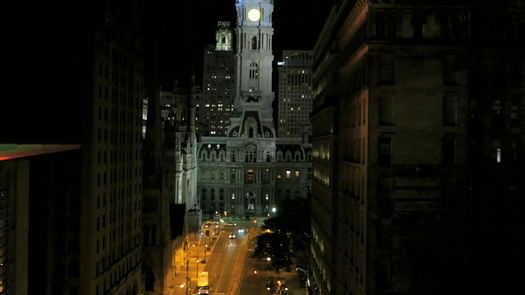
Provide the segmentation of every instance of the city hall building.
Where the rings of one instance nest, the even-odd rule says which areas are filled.
[[[272,22],[273,0],[239,0],[236,2],[238,21],[236,30],[235,79],[235,88],[234,107],[230,119],[230,124],[225,136],[201,136],[198,145],[198,163],[199,169],[198,192],[201,209],[210,216],[217,213],[240,217],[251,216],[263,216],[276,212],[280,200],[286,198],[305,198],[310,188],[311,160],[311,146],[307,141],[307,137],[294,137],[278,138],[274,122],[272,103],[275,96],[272,90],[272,41],[273,31]],[[219,37],[218,42],[232,42]]]

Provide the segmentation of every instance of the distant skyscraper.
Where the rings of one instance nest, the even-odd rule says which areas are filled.
[[[299,137],[308,136],[311,132],[310,114],[312,110],[311,70],[313,58],[312,51],[303,50],[299,51],[285,50],[283,53],[283,60],[278,65],[279,84],[278,99],[279,103],[278,116],[278,133],[279,137]]]
[[[202,98],[197,102],[196,121],[199,134],[206,136],[225,136],[230,123],[230,117],[233,112],[233,108],[235,91],[235,58],[233,48],[232,32],[230,26],[230,22],[224,21],[219,21],[216,33],[216,44],[208,46],[204,52],[203,93]]]

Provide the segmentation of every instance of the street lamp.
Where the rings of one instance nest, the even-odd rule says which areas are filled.
[[[199,261],[200,263],[199,259],[197,259],[195,260],[196,264],[196,275],[197,277],[199,272],[198,271]]]
[[[296,267],[296,271],[300,271],[304,273],[305,274],[307,278],[306,283],[306,285],[309,289],[310,285],[309,274],[308,268],[309,270],[309,267],[307,267],[307,270],[301,269],[303,268]]]

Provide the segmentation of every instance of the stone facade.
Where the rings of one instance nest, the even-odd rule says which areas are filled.
[[[490,232],[478,224],[482,220],[499,215],[489,209],[490,199],[502,196],[508,203],[522,188],[515,179],[525,173],[516,164],[524,160],[519,149],[523,144],[523,90],[523,60],[523,49],[508,35],[486,38],[490,28],[481,25],[490,12],[497,11],[501,24],[493,23],[494,27],[506,24],[506,31],[513,32],[523,21],[523,7],[512,1],[501,5],[484,1],[474,4],[463,1],[424,1],[433,5],[426,5],[418,1],[337,1],[328,19],[314,50],[313,172],[312,223],[312,253],[315,278],[319,294],[468,294],[475,284],[474,273],[488,280],[498,275],[490,275],[470,266],[470,261],[483,260],[481,252],[469,250],[471,246],[484,243],[479,235],[473,242],[457,242],[467,236]],[[490,265],[504,267],[493,258]],[[485,197],[485,204],[480,204],[480,195]],[[514,22],[502,21],[509,16]],[[482,209],[483,215],[472,207]],[[492,181],[504,178],[506,182]]]
[[[169,162],[174,164],[170,166],[170,178],[175,178],[175,186],[170,189],[170,198],[173,203],[178,204],[186,204],[187,209],[198,209],[198,203],[196,191],[197,181],[197,155],[196,150],[197,146],[196,142],[197,140],[195,126],[195,96],[200,94],[201,91],[199,87],[187,88],[189,87],[175,87],[172,92],[166,91],[161,91],[161,107],[165,141],[168,147],[167,150]]]
[[[198,191],[202,210],[210,214],[223,213],[239,216],[262,216],[274,212],[281,198],[306,197],[309,187],[311,150],[310,145],[299,138],[291,139],[277,139],[274,125],[272,103],[275,97],[272,88],[272,41],[273,31],[271,15],[273,10],[273,1],[239,0],[236,3],[238,18],[236,52],[235,99],[234,108],[227,135],[223,137],[202,137],[198,145],[199,177]]]

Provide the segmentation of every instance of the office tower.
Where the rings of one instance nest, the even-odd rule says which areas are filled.
[[[279,95],[278,101],[279,105],[278,114],[278,133],[279,137],[301,137],[311,135],[310,114],[312,110],[311,70],[313,58],[312,51],[302,50],[284,50],[282,56],[282,61],[278,63],[279,87],[278,95]]]
[[[197,104],[197,121],[199,134],[206,136],[225,136],[230,123],[230,117],[233,112],[235,80],[235,57],[233,49],[233,39],[229,21],[219,21],[216,33],[216,44],[208,46],[204,51],[203,93],[202,98]]]
[[[453,273],[454,246],[446,244],[457,237],[450,226],[452,212],[464,196],[465,166],[467,159],[467,115],[465,111],[469,86],[466,43],[468,39],[470,9],[459,1],[444,1],[428,6],[409,1],[403,5],[388,1],[342,1],[335,5],[315,46],[314,78],[313,149],[312,251],[315,278],[321,294],[436,294],[455,291],[455,276],[445,276],[445,272]]]
[[[22,99],[19,89],[7,106],[11,114],[10,121],[15,127],[1,136],[9,142],[78,144],[83,147],[72,157],[51,162],[49,173],[43,173],[40,168],[46,165],[35,162],[29,170],[37,175],[30,184],[30,213],[38,216],[38,221],[30,223],[29,272],[28,294],[139,294],[142,290],[142,154],[141,117],[144,81],[143,37],[142,32],[141,1],[112,1],[81,1],[62,3],[32,3],[31,7],[25,6],[11,12],[18,18],[11,23],[17,27],[17,39],[19,63],[10,76],[14,85],[33,85],[25,88]],[[31,69],[32,75],[19,75],[26,69]]]
[[[519,278],[516,274],[523,262],[523,226],[518,210],[523,204],[519,195],[523,195],[524,106],[524,47],[519,42],[518,28],[523,24],[523,7],[519,1],[452,1],[437,1],[431,7],[414,1],[342,1],[334,6],[315,47],[314,76],[313,150],[312,251],[316,283],[320,294],[466,294],[484,292],[507,293],[518,285]]]

